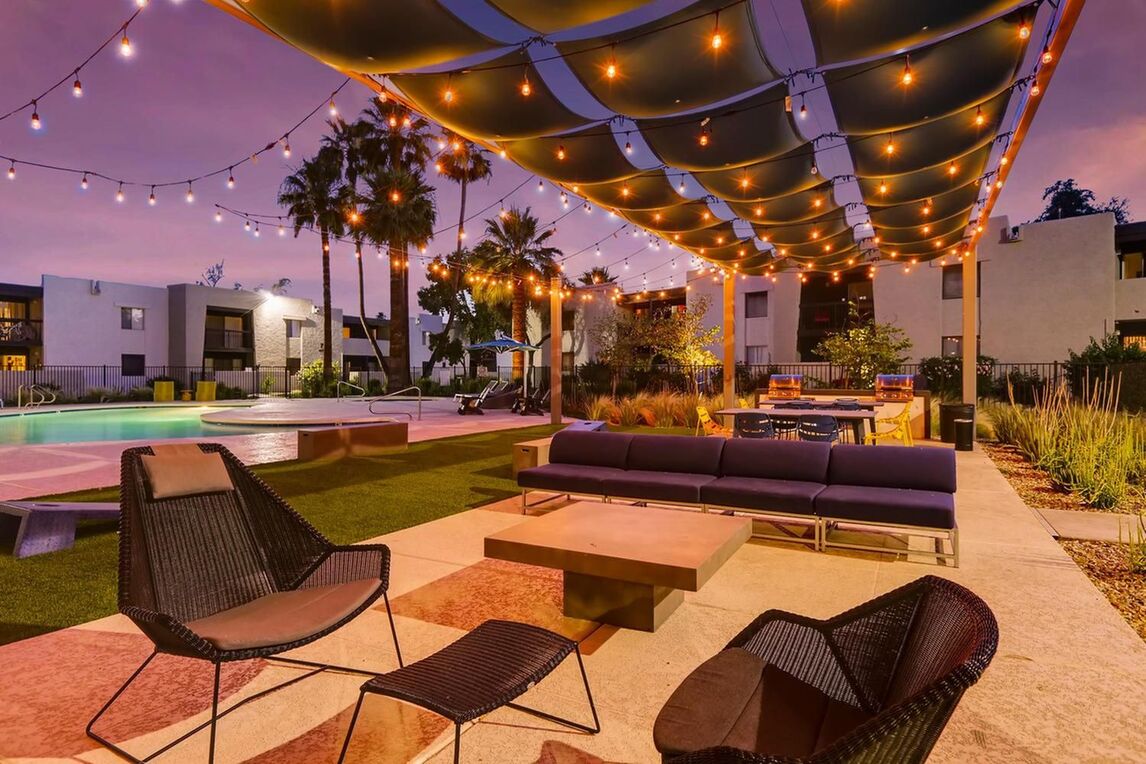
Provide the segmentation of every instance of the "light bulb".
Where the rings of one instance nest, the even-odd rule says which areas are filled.
[[[710,141],[709,134],[707,128],[703,128],[701,132],[698,139],[699,145],[702,147],[707,147]]]
[[[405,115],[402,120],[402,126],[405,128],[409,128],[411,125],[411,120],[409,116]]]
[[[957,165],[953,162],[951,162],[948,167],[947,171],[950,176],[954,176],[957,172]]]
[[[116,196],[116,200],[118,203],[122,203],[125,197],[124,194],[122,181],[117,188]]]
[[[278,234],[280,237],[284,237],[286,233],[286,231],[285,227],[281,224],[279,224],[278,227]]]
[[[233,176],[233,169],[229,169],[229,176],[226,184],[228,189],[233,189],[235,186],[235,180]]]
[[[32,101],[33,113],[31,117],[31,126],[33,130],[37,130],[41,129],[42,125],[36,102],[37,101]]]
[[[1053,60],[1053,55],[1048,46],[1044,46],[1044,49],[1042,55],[1041,60],[1043,64],[1050,64]]]
[[[1018,32],[1020,40],[1026,40],[1030,37],[1031,31],[1030,26],[1025,22],[1019,26]]]
[[[1004,155],[1000,157],[1000,165],[1003,166],[1007,165],[1009,161],[1009,158],[1005,155]]]
[[[152,186],[148,201],[149,206],[155,206],[157,202],[156,196],[154,190],[154,186]]]
[[[607,78],[611,80],[615,78],[617,74],[617,67],[615,61],[610,61],[606,68],[606,74]]]
[[[82,190],[86,190],[89,185],[87,173],[84,173],[82,177],[80,185]]]
[[[329,103],[329,114],[332,118],[338,116],[338,110],[333,97],[332,97]]]
[[[974,122],[976,126],[982,126],[986,120],[985,116],[982,112],[981,107],[977,107],[975,118]]]
[[[390,199],[392,203],[398,203],[401,199],[399,192],[396,190],[391,192]]]
[[[195,199],[191,184],[188,182],[188,187],[186,195],[186,199],[187,203],[193,203]]]
[[[914,79],[910,64],[909,58],[905,60],[905,66],[901,78],[901,83],[906,86],[912,84]]]
[[[136,0],[136,5],[141,8],[146,6],[148,4],[148,0]]]
[[[391,115],[388,121],[391,128],[397,127],[398,121],[396,115]]]
[[[806,119],[808,115],[808,111],[805,104],[802,101],[799,113],[800,119]]]
[[[630,190],[626,182],[621,189],[621,193],[622,197],[626,198],[630,195]]]
[[[125,58],[130,58],[134,52],[132,44],[126,32],[126,27],[120,42],[120,55]]]
[[[684,182],[682,178],[678,185],[678,193],[682,195],[685,193],[685,186]]]
[[[526,97],[530,96],[532,91],[530,83],[527,76],[523,80],[521,85],[520,90],[522,96]]]
[[[885,153],[890,156],[895,153],[895,146],[891,138],[889,136],[885,149]]]
[[[244,228],[246,232],[250,232],[251,228],[250,220],[246,220],[244,226]]]
[[[1032,85],[1030,91],[1031,95],[1035,97],[1039,96],[1041,92],[1041,88],[1038,82],[1036,80]]]
[[[442,95],[443,99],[447,104],[452,103],[454,96],[454,92],[451,87],[447,86]]]
[[[74,97],[79,98],[83,96],[83,88],[77,72],[76,74],[76,78],[73,84],[73,93]]]
[[[283,142],[283,154],[284,158],[289,158],[291,155],[291,150],[288,137],[284,137]]]
[[[254,231],[254,235],[256,238],[260,237],[260,230],[258,224],[256,224]]]
[[[631,143],[632,142],[626,141],[625,147],[625,152],[630,155],[633,153],[633,149]]]
[[[223,219],[223,217],[222,212],[217,210],[215,213],[214,218],[216,223],[221,223]]]
[[[886,182],[881,182],[879,186],[878,190],[881,195],[885,195],[888,191],[888,186]]]
[[[538,182],[537,189],[539,193],[544,191],[544,188],[543,181],[539,180]]]
[[[601,255],[601,250],[599,246],[597,247],[596,248],[595,255],[598,257],[602,256]]]

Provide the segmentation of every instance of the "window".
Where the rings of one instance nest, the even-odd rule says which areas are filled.
[[[421,331],[422,341],[422,347],[430,347],[430,341],[431,333],[427,331]]]
[[[764,345],[748,345],[746,348],[746,363],[749,365],[766,365],[769,361],[768,346]]]
[[[288,374],[295,374],[299,372],[301,368],[301,358],[286,358],[286,365]]]
[[[1124,253],[1120,255],[1121,267],[1120,279],[1134,279],[1146,277],[1146,253]]]
[[[0,319],[23,319],[27,317],[27,305],[23,302],[10,301],[0,300]]]
[[[575,354],[572,352],[562,352],[562,373],[569,376],[575,372]]]
[[[763,291],[759,292],[745,293],[745,318],[764,318],[768,316],[768,292]]]
[[[297,319],[285,319],[286,329],[286,334],[287,338],[299,338],[301,335],[301,320]]]
[[[121,329],[140,331],[144,330],[144,308],[121,307]]]
[[[121,354],[121,374],[126,377],[137,376],[145,376],[145,356],[141,354]]]
[[[351,338],[351,327],[347,325],[343,325],[342,330],[342,335],[343,339],[347,339]]]
[[[0,371],[23,371],[27,370],[27,357],[24,355],[18,355],[0,354]]]
[[[961,299],[963,295],[963,266],[958,264],[943,266],[942,271],[942,299]],[[977,271],[977,295],[982,295],[982,276],[981,263],[976,263]]]

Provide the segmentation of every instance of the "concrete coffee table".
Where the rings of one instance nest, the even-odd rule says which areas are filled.
[[[578,502],[486,537],[485,552],[486,557],[564,570],[564,615],[638,630],[655,631],[683,601],[683,591],[698,591],[751,535],[751,519],[694,512],[591,502]]]

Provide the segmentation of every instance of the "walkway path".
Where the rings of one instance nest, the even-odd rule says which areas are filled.
[[[1093,512],[1074,510],[1040,509],[1036,510],[1048,524],[1055,535],[1059,538],[1090,541],[1116,542],[1129,540],[1139,520],[1135,515],[1110,512]]]

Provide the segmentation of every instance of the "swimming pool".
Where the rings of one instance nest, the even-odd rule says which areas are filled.
[[[0,416],[0,445],[22,445],[130,440],[151,440],[202,437],[214,437],[264,432],[279,428],[265,428],[213,424],[201,421],[200,415],[215,408],[206,406],[174,407],[122,407],[68,411],[46,411],[9,416]]]

